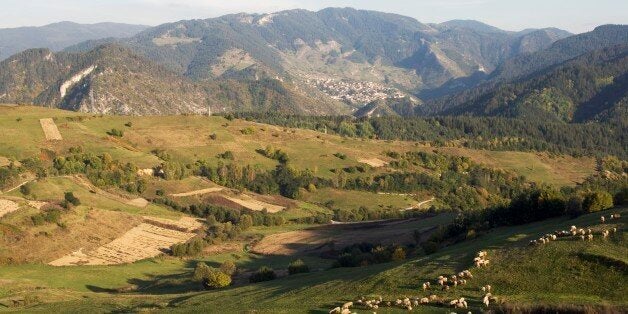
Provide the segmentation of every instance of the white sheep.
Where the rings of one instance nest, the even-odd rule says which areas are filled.
[[[593,238],[593,234],[588,234],[587,237],[587,238],[590,242]]]
[[[341,314],[351,314],[351,311],[348,309],[342,309],[341,312]]]
[[[581,240],[585,241],[583,240],[585,240],[585,236],[583,235],[580,236]]]
[[[428,304],[430,301],[431,300],[427,297],[424,297],[420,299],[420,304]]]
[[[338,307],[331,309],[329,312],[329,314],[340,314],[341,312],[341,308],[339,307]]]
[[[342,306],[342,309],[347,309],[353,306],[353,302],[348,302],[346,304],[345,302]]]
[[[605,223],[605,219],[606,220],[604,216],[601,216],[600,219],[601,223]],[[612,218],[612,215],[611,216]]]
[[[574,225],[573,224],[570,228],[570,232],[571,230],[572,232],[577,230],[577,227]]]

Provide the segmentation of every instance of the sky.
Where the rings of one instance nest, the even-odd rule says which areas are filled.
[[[81,23],[114,22],[137,24],[154,25],[186,19],[210,18],[232,13],[266,13],[295,8],[317,10],[327,7],[349,7],[395,13],[413,17],[424,23],[437,23],[455,19],[474,19],[507,30],[520,30],[528,28],[556,27],[576,33],[587,32],[601,24],[628,24],[628,0],[0,0],[0,28],[26,26],[39,26],[60,21],[71,21]]]

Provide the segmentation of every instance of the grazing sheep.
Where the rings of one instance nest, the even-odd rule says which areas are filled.
[[[582,235],[586,235],[586,233],[584,229],[579,229],[578,232]]]
[[[424,297],[420,299],[420,304],[428,304],[430,301],[430,299],[426,297]]]
[[[483,299],[483,303],[484,303],[486,307],[488,307],[490,303],[489,294],[487,294]]]
[[[582,238],[580,239],[584,241],[585,240],[585,236],[583,235],[579,236]]]
[[[340,313],[343,314],[351,314],[351,311],[348,309],[342,309]]]
[[[607,238],[609,235],[609,231],[605,229],[605,230],[602,231],[602,234],[603,238]]]
[[[593,234],[588,234],[587,237],[587,238],[590,242],[593,238]]]
[[[463,273],[464,273],[466,277],[470,278],[474,278],[473,277],[472,273],[468,270],[464,270]]]
[[[600,218],[601,223],[605,223],[605,218],[606,217],[602,216]],[[611,216],[612,218],[612,215]]]
[[[434,301],[438,300],[438,296],[437,296],[433,294],[428,297],[430,301]]]
[[[615,218],[614,214],[611,214],[610,217],[611,220]]]
[[[422,288],[423,286],[423,291],[425,291],[429,288],[428,287],[426,283],[423,283]]]
[[[588,234],[592,234],[593,232],[591,228],[588,228],[587,231]]]
[[[446,285],[442,287],[442,291],[446,291],[450,290],[450,287],[447,285]]]
[[[348,309],[348,308],[353,306],[353,302],[348,302],[342,305],[342,309]]]
[[[577,229],[578,228],[574,225],[573,224],[570,228],[570,231],[576,231]]]
[[[617,232],[617,228],[615,226],[612,230],[613,233],[616,233]]]
[[[374,305],[373,305],[372,309],[377,310],[379,306],[376,304]]]
[[[342,312],[340,307],[338,307],[331,309],[329,312],[329,314],[341,314],[341,312]]]

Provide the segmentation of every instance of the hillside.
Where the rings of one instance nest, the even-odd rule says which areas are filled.
[[[124,38],[133,36],[149,27],[150,26],[113,23],[81,24],[70,22],[60,22],[38,27],[28,27],[8,28],[0,29],[0,61],[5,59],[12,55],[25,50],[36,48],[46,48],[55,51],[59,51],[65,48],[87,40],[94,40],[108,38]]]
[[[84,53],[56,53],[43,49],[26,51],[0,62],[0,101],[5,102],[31,103],[44,106],[84,112],[107,114],[141,115],[196,113],[207,113],[210,105],[213,112],[246,111],[276,111],[297,114],[334,114],[343,113],[344,107],[331,102],[318,102],[302,93],[295,92],[288,84],[269,78],[253,80],[236,78],[225,79],[218,82],[196,82],[178,75],[163,67],[120,46],[112,45],[104,45]]]
[[[579,122],[595,120],[613,120],[620,121],[625,118],[625,105],[628,87],[626,80],[628,69],[628,46],[621,45],[594,51],[575,58],[557,66],[540,71],[524,79],[509,83],[500,84],[485,90],[478,89],[462,93],[441,102],[447,107],[438,114],[453,115],[497,116],[516,117],[530,119],[553,120],[568,122]]]
[[[624,218],[599,226],[599,214],[609,217],[611,210],[569,219],[562,208],[568,198],[604,188],[620,203],[625,183],[626,163],[614,157],[598,159],[543,153],[479,150],[462,147],[434,147],[437,143],[364,139],[258,123],[230,117],[193,115],[147,116],[96,115],[32,106],[0,106],[0,223],[0,308],[23,311],[82,311],[94,307],[125,312],[142,310],[195,311],[216,309],[229,313],[254,309],[262,312],[327,310],[361,295],[382,295],[385,299],[418,294],[421,282],[468,268],[474,253],[481,249],[490,249],[491,269],[472,269],[475,276],[467,285],[436,294],[448,299],[465,294],[472,309],[480,309],[478,287],[484,284],[494,284],[496,296],[508,306],[525,306],[534,299],[551,308],[567,300],[575,306],[589,306],[602,301],[608,309],[624,306],[623,291],[610,289],[607,284],[624,280],[614,265],[622,264]],[[192,274],[200,261],[216,268],[228,261],[238,266],[230,287],[206,292]],[[574,242],[567,238],[541,247],[525,248],[529,240],[573,224],[592,227],[597,233],[593,242]],[[368,262],[337,268],[339,263],[358,250],[357,241],[382,245],[377,250],[360,253]],[[279,279],[264,283],[249,284],[249,276],[262,266],[273,267]],[[528,256],[517,281],[509,281],[514,259],[519,253]],[[310,274],[288,275],[288,264],[299,258],[310,267]],[[547,269],[533,260],[567,263],[563,268],[552,268],[563,280],[553,280]],[[601,229],[615,226],[621,230],[605,241],[599,235]],[[415,310],[440,311],[442,307],[434,304]],[[529,215],[508,216],[522,211],[511,202],[525,207]],[[430,254],[427,242],[437,241],[435,253]],[[576,279],[568,275],[574,269],[583,270]],[[392,251],[404,251],[393,263]],[[454,221],[461,228],[445,232]],[[516,217],[535,223],[519,225]],[[626,217],[626,209],[612,209]],[[504,216],[514,225],[503,226]],[[532,275],[543,281],[524,280]]]
[[[492,72],[486,73],[477,71],[468,76],[452,79],[435,88],[421,91],[418,95],[429,103],[421,113],[430,114],[438,113],[445,107],[452,107],[467,99],[472,95],[483,93],[504,84],[511,83],[518,80],[522,80],[549,70],[571,59],[598,50],[628,43],[628,27],[624,25],[602,25],[590,32],[559,38],[548,45],[545,37],[560,37],[565,35],[564,31],[555,29],[529,30],[520,32],[519,41],[514,43],[514,47],[522,53],[505,60]],[[537,47],[535,51],[530,51],[527,47]]]

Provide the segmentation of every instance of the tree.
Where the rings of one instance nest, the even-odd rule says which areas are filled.
[[[585,195],[583,202],[582,207],[584,211],[589,213],[598,211],[606,209],[613,207],[613,198],[609,192],[603,191],[594,191],[596,192],[591,192]]]
[[[249,229],[249,228],[253,226],[253,218],[248,214],[244,214],[240,216],[240,219],[238,224],[240,227],[240,229],[244,231]]]
[[[20,192],[24,195],[28,195],[32,193],[31,188],[29,184],[25,184],[20,187]]]

